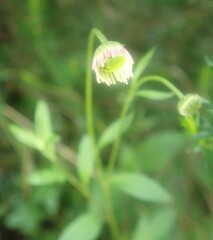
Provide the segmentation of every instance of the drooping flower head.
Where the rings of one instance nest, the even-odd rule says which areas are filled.
[[[115,84],[118,82],[122,82],[126,84],[128,84],[128,80],[133,77],[133,71],[132,73],[133,63],[134,63],[132,58],[128,51],[122,45],[117,42],[110,41],[106,41],[106,42],[100,45],[95,52],[92,64],[92,68],[95,72],[98,84],[99,83],[105,83],[108,85]]]

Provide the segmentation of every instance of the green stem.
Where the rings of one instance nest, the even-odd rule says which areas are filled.
[[[93,36],[96,36],[98,38],[101,43],[103,43],[107,41],[107,38],[97,29],[95,28],[90,31],[95,35]]]
[[[94,124],[93,115],[92,94],[92,73],[91,69],[94,44],[95,37],[97,37],[100,41],[102,43],[106,42],[107,40],[103,34],[98,30],[96,29],[92,29],[89,35],[88,44],[87,62],[86,77],[85,99],[86,113],[87,132],[88,134],[91,138],[95,146],[96,141],[95,136]],[[98,150],[96,148],[96,159],[100,170],[99,173],[99,177],[102,187],[103,192],[107,207],[107,218],[109,226],[113,239],[116,240],[120,239],[119,236],[119,232],[115,217],[114,215],[112,203],[110,190],[109,187],[106,182],[106,177],[104,174],[102,165]],[[75,182],[72,184],[76,184]]]
[[[121,140],[122,132],[124,121],[125,118],[128,112],[130,104],[131,103],[134,96],[135,92],[137,88],[137,82],[133,80],[125,102],[121,111],[120,117],[121,123],[119,132],[117,137],[114,143],[111,154],[109,160],[109,164],[108,169],[109,173],[112,173],[113,170],[115,165],[116,159],[118,153]]]
[[[91,67],[93,50],[94,42],[94,33],[92,30],[89,35],[88,46],[87,61],[86,80],[86,84],[85,91],[86,89],[85,96],[86,115],[87,131],[88,135],[94,140],[95,138],[94,129],[93,116],[92,97],[92,76]]]
[[[197,133],[199,125],[199,114],[195,114],[197,115],[193,115],[185,117],[184,116],[185,124],[183,124],[186,129],[187,130],[189,134],[194,135]]]
[[[186,127],[189,133],[193,135],[195,135],[197,132],[197,126],[196,122],[194,118],[194,116],[191,116],[183,118],[185,119],[187,125]]]
[[[88,40],[87,53],[87,62],[86,75],[85,94],[85,101],[86,115],[87,133],[91,138],[93,142],[95,150],[97,163],[100,168],[101,172],[103,168],[102,165],[98,151],[98,148],[95,148],[96,141],[95,134],[94,126],[93,111],[93,107],[92,94],[93,96],[92,87],[92,69],[91,71],[92,64],[92,60],[94,48],[94,45],[95,37],[97,37],[101,43],[107,41],[106,37],[97,29],[92,29],[90,32]]]
[[[152,76],[148,76],[144,77],[137,81],[132,81],[132,84],[126,100],[123,106],[120,116],[120,118],[123,124],[124,119],[126,116],[128,112],[130,104],[132,100],[137,89],[143,84],[150,81],[154,81],[159,82],[163,84],[167,87],[180,99],[184,96],[177,88],[166,79],[162,77],[154,75],[150,75]],[[115,163],[119,148],[121,140],[122,130],[122,125],[121,123],[120,131],[116,140],[115,140],[109,162],[109,172],[112,172],[114,168]]]
[[[170,89],[179,99],[183,98],[183,96],[184,96],[182,92],[178,89],[166,79],[160,76],[152,75],[148,76],[146,76],[142,78],[138,81],[138,87],[139,87],[143,84],[147,82],[154,81],[162,83],[164,85]]]
[[[138,87],[139,87],[145,83],[150,81],[154,81],[159,82],[166,86],[167,87],[180,99],[182,99],[184,96],[184,94],[171,83],[166,79],[162,77],[154,75],[149,75],[151,76],[146,76],[142,78],[138,81]],[[197,132],[197,128],[198,124],[196,122],[196,118],[195,118],[192,116],[185,118],[186,123],[187,125],[186,127],[188,131],[192,134],[195,134]]]
[[[70,171],[67,170],[61,162],[60,159],[56,159],[58,160],[54,162],[54,164],[55,168],[60,170],[61,171],[66,175],[68,182],[78,190],[85,199],[92,204],[93,204],[97,206],[98,202],[96,200],[90,192],[88,188],[80,182],[78,178],[71,174]]]
[[[104,195],[107,205],[107,219],[111,232],[113,240],[117,240],[121,239],[119,231],[114,213],[112,202],[110,188],[109,183],[107,181],[103,181],[102,184]]]
[[[103,34],[98,30],[96,29],[92,29],[89,35],[88,44],[87,60],[86,77],[85,97],[86,114],[87,132],[88,134],[92,139],[95,143],[95,136],[93,116],[92,94],[92,71],[91,71],[93,52],[95,36],[96,37],[100,40],[101,43],[106,42],[107,40]]]

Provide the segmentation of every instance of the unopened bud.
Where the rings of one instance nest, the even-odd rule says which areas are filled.
[[[195,94],[187,94],[179,101],[178,106],[178,110],[180,114],[181,115],[185,117],[190,116],[199,112],[199,110],[202,104],[202,99],[199,95]]]

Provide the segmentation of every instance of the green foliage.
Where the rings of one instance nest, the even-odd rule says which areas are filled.
[[[150,240],[162,240],[171,239],[171,229],[174,228],[175,222],[175,213],[173,209],[169,208],[165,209],[162,209],[155,213],[155,214],[151,216],[145,214],[145,215],[141,216],[137,224],[132,237],[132,240],[139,240],[143,239]]]
[[[128,195],[140,200],[157,203],[167,203],[171,201],[171,197],[163,187],[161,186],[155,181],[144,175],[136,173],[116,173],[112,178],[112,183],[121,190]]]
[[[23,232],[29,234],[31,234],[36,231],[38,225],[41,220],[41,216],[40,211],[32,206],[24,204],[24,205],[21,204],[13,210],[6,218],[6,225],[10,228],[14,229],[18,229]]]
[[[170,98],[174,96],[174,94],[170,92],[151,90],[140,90],[142,91],[138,91],[137,94],[138,96],[153,100],[165,100]]]
[[[153,172],[158,171],[164,168],[168,164],[175,159],[180,151],[184,146],[186,142],[186,139],[182,136],[172,131],[162,131],[151,135],[139,144],[137,154],[138,159],[140,159],[139,164],[139,165],[144,172]],[[168,149],[165,152],[164,149]],[[154,145],[154,149],[153,151],[153,147]]]
[[[212,98],[213,94],[212,47],[212,10],[213,4],[212,0],[200,1],[185,0],[181,1],[144,1],[134,0],[122,5],[115,1],[45,1],[37,0],[21,1],[1,1],[0,14],[0,157],[0,238],[21,240],[84,239],[140,240],[213,239],[212,225],[213,179],[213,123]],[[134,77],[124,87],[120,84],[109,87],[96,84],[95,76],[90,69],[86,69],[86,49],[89,32],[94,27],[101,28],[110,41],[121,41],[134,58]],[[200,95],[202,101],[197,111],[191,111],[192,115],[187,117],[178,115],[177,102],[189,92]],[[91,116],[94,124],[89,131],[85,131],[89,118],[85,115],[85,86],[85,72],[90,72],[94,79],[86,78],[91,80],[91,98],[86,98],[92,106]],[[123,56],[118,56],[108,60],[109,67],[117,70],[123,63]],[[106,38],[96,29],[91,40],[91,55],[95,51],[97,32],[103,40]],[[149,76],[150,72],[158,74]]]
[[[53,133],[51,120],[50,118],[50,114],[47,106],[45,102],[40,101],[37,105],[35,113],[35,124],[34,131],[15,125],[11,125],[9,128],[12,134],[21,142],[26,145],[41,151],[41,153],[52,161],[54,161],[55,157],[55,145],[58,140],[59,140],[58,136]]]
[[[52,131],[52,127],[49,110],[45,102],[41,101],[39,102],[38,102],[35,113],[35,133],[40,140],[41,138],[43,142],[47,142],[50,137],[51,139]]]
[[[36,148],[38,147],[37,138],[35,134],[30,130],[20,127],[16,125],[11,125],[9,129],[10,129],[11,132],[17,139],[18,140],[22,143],[25,144],[30,147]]]
[[[88,184],[94,170],[95,160],[95,153],[94,146],[92,140],[89,136],[83,136],[81,141],[79,145],[79,149],[77,163],[77,168],[78,174],[81,180],[84,184]]]
[[[104,148],[104,147],[113,142],[116,138],[120,131],[123,132],[127,130],[127,129],[130,125],[132,121],[133,116],[132,115],[128,115],[125,119],[119,119],[110,124],[105,130],[100,137],[98,144],[100,149]]]
[[[51,168],[39,170],[36,171],[31,173],[27,178],[28,183],[34,186],[39,186],[51,184],[56,183],[62,183],[66,181],[66,179],[67,179],[65,174],[57,168]]]
[[[134,79],[137,80],[143,73],[146,68],[150,62],[155,52],[155,48],[152,49],[144,56],[138,61],[138,63],[135,68],[134,73]]]
[[[208,57],[205,57],[205,59],[209,67],[210,66],[212,68],[213,68],[213,64],[212,60]]]
[[[67,240],[71,239],[82,240],[96,240],[99,235],[101,230],[102,222],[98,217],[91,212],[86,212],[70,223],[68,225],[63,231],[60,237],[59,236],[59,240]]]

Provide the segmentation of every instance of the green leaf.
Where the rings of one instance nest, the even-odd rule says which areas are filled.
[[[95,160],[94,146],[92,140],[89,136],[85,135],[81,140],[79,147],[78,156],[77,167],[77,171],[79,176],[83,183],[88,184],[89,181],[93,172]]]
[[[38,83],[39,81],[38,79],[34,74],[27,70],[23,70],[21,71],[20,72],[20,78],[24,83],[25,84],[29,85],[33,87],[38,87]]]
[[[137,92],[136,95],[142,97],[153,100],[166,100],[174,96],[174,94],[170,92],[161,91],[151,90],[141,90]]]
[[[205,59],[206,62],[209,67],[213,68],[213,62],[210,58],[206,56]]]
[[[25,144],[30,147],[37,148],[37,138],[34,133],[30,130],[25,128],[23,128],[19,126],[14,124],[15,125],[10,125],[9,127],[9,131],[13,134],[16,139],[22,143]]]
[[[8,80],[9,78],[11,73],[9,69],[1,69],[0,74],[0,83]]]
[[[52,125],[51,121],[50,114],[47,104],[43,101],[39,101],[37,104],[35,114],[35,132],[38,138],[42,140],[43,143],[47,143],[46,142],[52,135],[53,134],[52,129]]]
[[[34,187],[33,186],[33,191],[32,195],[33,203],[35,206],[39,206],[39,209],[42,209],[42,213],[46,215],[52,215],[50,216],[57,215],[57,214],[61,205],[61,195],[63,187],[63,186],[59,184],[55,184],[49,185],[50,184],[46,185]]]
[[[170,233],[175,223],[175,218],[176,218],[174,210],[170,208],[166,208],[155,213],[154,215],[150,216],[146,214],[143,214],[141,218],[139,220],[133,233],[133,237],[130,239],[135,240],[139,240],[143,239],[150,240],[160,240],[171,239]]]
[[[112,178],[112,184],[113,184],[122,191],[128,195],[135,198],[143,201],[159,203],[167,203],[171,201],[171,197],[167,191],[158,183],[154,180],[142,174],[136,173],[116,173]]]
[[[6,217],[5,222],[6,226],[11,229],[17,229],[21,232],[25,234],[31,235],[35,233],[37,230],[42,220],[42,215],[40,210],[39,212],[39,208],[36,208],[28,203],[24,202],[22,202],[19,198],[19,201],[17,201],[16,206],[4,217]]]
[[[68,225],[63,231],[59,238],[59,240],[93,240],[98,239],[98,235],[99,236],[101,231],[102,223],[101,219],[97,217],[97,216],[90,212],[87,212],[77,217],[75,220],[68,224]]]
[[[134,75],[134,80],[136,80],[141,76],[143,72],[146,68],[150,62],[155,52],[155,48],[152,48],[149,52],[148,50],[148,54],[147,52],[146,55],[142,57],[136,66],[134,72],[133,77]]]
[[[161,169],[165,168],[165,165],[169,162],[173,161],[178,155],[178,154],[185,145],[186,141],[186,139],[181,135],[174,131],[161,131],[151,135],[139,144],[137,150],[138,165],[143,171],[144,172],[155,172],[160,170]],[[154,147],[154,152],[153,149],[153,145]]]
[[[47,168],[49,169],[44,169],[36,171],[30,174],[27,179],[29,184],[36,186],[40,186],[45,185],[56,183],[61,183],[66,181],[66,177],[65,172],[64,174],[61,170],[54,168]]]
[[[122,133],[125,132],[130,125],[131,122],[133,118],[133,116],[134,115],[130,114],[122,121],[123,120],[119,119],[115,121],[107,127],[103,133],[102,134],[99,140],[98,145],[100,149],[101,149],[114,141],[117,137],[121,130]],[[122,130],[121,128],[122,126]]]
[[[38,150],[40,150],[43,155],[48,159],[52,161],[55,161],[57,158],[56,150],[55,145],[59,140],[60,138],[57,134],[56,136],[53,132],[52,136],[50,136],[50,138],[45,142],[40,141],[40,144]]]

